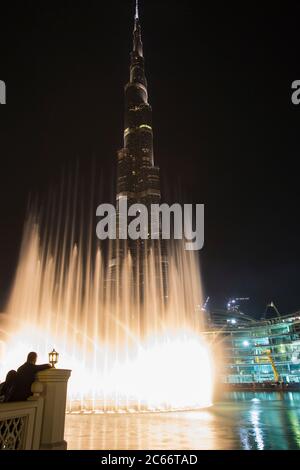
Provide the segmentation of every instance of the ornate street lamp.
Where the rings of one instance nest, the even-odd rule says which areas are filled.
[[[55,365],[58,361],[59,353],[54,350],[56,349],[53,349],[49,354],[49,363],[51,364],[52,368],[55,368]]]

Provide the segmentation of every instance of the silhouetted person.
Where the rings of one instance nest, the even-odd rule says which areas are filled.
[[[23,365],[18,368],[13,391],[10,401],[25,401],[28,397],[32,395],[31,388],[32,383],[35,381],[35,377],[37,372],[47,369],[52,367],[48,364],[36,365],[37,353],[33,352],[30,352],[27,357],[27,361]]]
[[[12,394],[13,394],[17,372],[14,370],[10,370],[7,374],[5,382],[3,382],[0,386],[0,402],[6,402],[10,401]]]

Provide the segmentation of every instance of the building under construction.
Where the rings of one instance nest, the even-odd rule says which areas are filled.
[[[262,320],[255,320],[237,311],[233,312],[229,310],[211,313],[211,322],[206,335],[219,353],[219,364],[218,375],[223,383],[232,384],[265,384],[269,383],[300,384],[300,312],[282,317],[272,302],[266,310]],[[272,307],[274,314],[271,318],[270,310]]]

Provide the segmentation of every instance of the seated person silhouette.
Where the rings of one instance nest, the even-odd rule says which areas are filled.
[[[35,379],[36,373],[46,369],[51,368],[51,364],[36,365],[37,357],[37,352],[30,352],[27,357],[27,361],[23,365],[18,368],[17,373],[15,380],[12,394],[9,401],[25,401],[28,397],[32,395],[31,386]]]
[[[9,401],[12,395],[12,393],[14,389],[15,379],[18,373],[14,370],[10,370],[7,374],[5,382],[3,382],[0,386],[0,403],[7,402]]]

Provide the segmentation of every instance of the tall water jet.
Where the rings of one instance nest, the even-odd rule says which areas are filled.
[[[182,243],[167,247],[159,242],[129,240],[123,243],[119,240],[104,249],[95,240],[95,212],[93,204],[89,204],[89,218],[85,219],[78,207],[82,205],[76,181],[63,185],[59,204],[55,199],[51,200],[46,212],[31,208],[27,216],[17,271],[1,328],[1,369],[15,368],[24,358],[29,350],[35,350],[44,358],[54,346],[60,353],[60,365],[73,370],[69,388],[68,410],[72,412],[112,412],[184,409],[207,406],[211,403],[212,389],[212,369],[208,349],[201,336],[202,326],[201,307],[203,303],[197,254],[185,250]],[[130,79],[125,88],[124,148],[118,152],[118,161],[116,201],[117,212],[123,198],[127,197],[129,204],[141,203],[148,207],[161,201],[159,170],[154,164],[152,118],[152,110],[149,104],[139,17],[137,13],[134,20],[133,47],[130,64]]]
[[[202,320],[197,306],[202,305],[201,284],[196,256],[191,252],[186,252],[181,244],[169,254],[169,295],[167,303],[162,296],[162,273],[158,272],[154,253],[150,252],[144,261],[145,297],[142,305],[135,297],[132,286],[133,266],[129,253],[117,280],[121,286],[115,298],[115,287],[109,277],[109,271],[99,247],[89,254],[84,253],[83,240],[76,244],[62,243],[61,249],[55,250],[56,230],[50,229],[42,241],[36,217],[29,216],[25,227],[19,262],[5,318],[5,329],[9,335],[5,338],[1,367],[13,368],[24,359],[28,351],[34,349],[43,357],[54,347],[61,352],[61,366],[71,368],[73,372],[69,390],[69,411],[131,411],[183,409],[209,405],[211,401],[212,385],[211,362],[208,351],[201,338]]]

